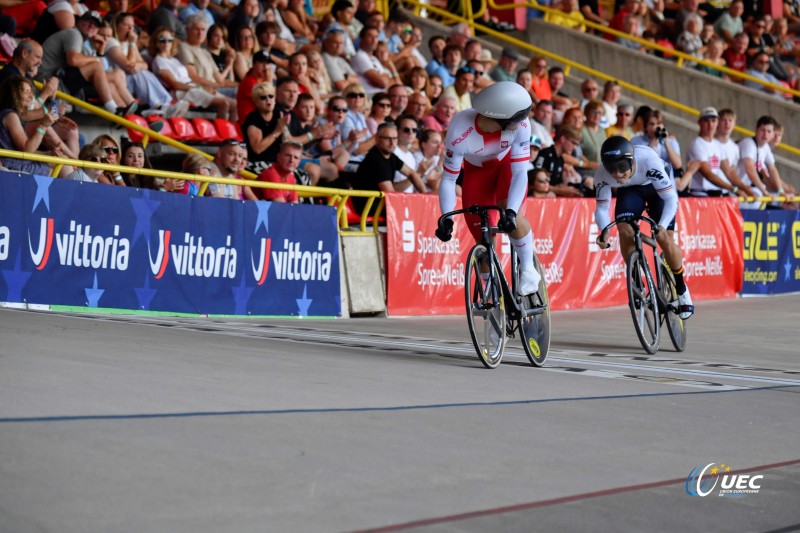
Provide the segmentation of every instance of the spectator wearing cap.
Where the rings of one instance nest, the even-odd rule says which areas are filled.
[[[457,111],[461,111],[472,108],[471,94],[473,87],[476,72],[475,69],[468,67],[460,67],[457,72],[455,81],[453,85],[445,89],[444,95],[454,97],[457,103]]]
[[[261,49],[253,54],[253,66],[243,79],[239,85],[236,98],[240,125],[242,125],[247,117],[256,107],[253,98],[253,90],[255,86],[265,82],[271,83],[274,79],[274,72],[269,66],[269,55]]]
[[[570,154],[581,141],[581,132],[570,125],[561,125],[558,130],[553,145],[542,150],[534,164],[535,169],[544,169],[550,174],[550,190],[560,197],[579,197],[584,196],[580,189],[582,179],[572,166],[564,162],[564,156]]]
[[[443,88],[450,87],[455,81],[455,75],[461,64],[463,54],[461,46],[453,44],[448,44],[443,51],[443,63],[432,73],[428,72],[433,76],[437,76],[442,80]]]
[[[687,162],[700,161],[700,168],[694,175],[691,187],[691,193],[695,196],[720,196],[722,192],[728,190],[733,191],[734,187],[728,175],[736,172],[729,165],[721,143],[715,138],[719,117],[717,110],[713,107],[707,107],[702,110],[698,121],[699,127],[699,135],[691,142],[687,155]]]
[[[323,62],[333,85],[336,90],[340,91],[357,77],[357,74],[343,55],[345,39],[345,32],[340,29],[333,29],[326,32],[325,36],[322,41],[322,56]]]
[[[384,66],[374,53],[378,43],[378,32],[376,28],[367,26],[362,31],[360,35],[359,50],[351,61],[351,66],[355,72],[359,75],[359,79],[367,94],[371,95],[389,87],[393,83],[394,73]]]
[[[76,95],[89,84],[100,99],[104,108],[111,113],[116,113],[117,109],[101,59],[82,53],[84,41],[96,35],[103,22],[97,11],[87,11],[78,20],[75,27],[58,31],[46,39],[42,45],[43,56],[37,79],[41,81],[49,79],[63,69],[64,73],[61,78],[70,93]],[[95,95],[85,91],[84,94],[87,98]]]
[[[161,0],[159,6],[150,14],[148,26],[148,30],[151,35],[159,28],[167,28],[181,41],[186,40],[187,36],[185,25],[179,18],[178,6],[180,5],[180,0]]]
[[[505,46],[502,51],[498,64],[492,70],[490,74],[491,79],[497,82],[504,81],[516,81],[516,71],[518,63],[518,55],[515,50]]]
[[[587,27],[583,24],[584,16],[580,9],[578,0],[563,0],[557,4],[559,10],[548,12],[545,16],[545,21],[570,29],[576,29],[585,33]]]

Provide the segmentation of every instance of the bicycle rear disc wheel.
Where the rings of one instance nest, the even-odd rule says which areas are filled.
[[[686,324],[677,312],[669,308],[677,299],[677,291],[675,285],[674,277],[671,271],[664,261],[662,256],[660,264],[661,279],[660,292],[662,298],[666,305],[663,315],[671,341],[677,352],[681,352],[685,350],[686,342],[687,338],[686,333]]]
[[[660,321],[657,294],[647,264],[638,251],[633,251],[626,261],[627,284],[629,304],[636,332],[642,346],[649,355],[657,352],[659,344],[659,325]]]
[[[522,297],[522,315],[519,325],[520,335],[524,350],[531,364],[536,367],[544,366],[549,350],[550,344],[550,332],[551,322],[549,300],[543,269],[537,257],[534,254],[534,265],[541,276],[538,292]]]
[[[465,275],[465,301],[469,331],[476,351],[483,365],[490,369],[495,368],[501,363],[506,340],[506,323],[505,304],[502,288],[496,272],[488,276],[482,276],[483,270],[490,268],[490,257],[486,247],[480,244],[473,247],[467,259]]]

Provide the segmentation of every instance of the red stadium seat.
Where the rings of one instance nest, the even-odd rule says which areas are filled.
[[[210,120],[199,118],[194,118],[192,121],[196,133],[203,142],[214,144],[216,143],[220,143],[224,140],[218,134],[216,129]]]
[[[171,117],[169,120],[176,139],[181,141],[188,142],[202,141],[203,140],[196,132],[192,124],[188,119],[181,117]]]
[[[158,121],[163,122],[163,127],[159,133],[163,135],[172,139],[176,139],[176,135],[171,126],[168,120],[156,115],[151,115],[146,118],[148,123],[152,123]]]
[[[149,123],[142,117],[138,115],[132,114],[127,114],[123,117],[127,120],[134,123],[139,126],[145,128],[149,128]],[[143,134],[137,131],[132,129],[127,130],[129,139],[133,142],[141,142],[143,138]]]
[[[225,119],[216,118],[214,121],[214,125],[221,140],[234,139],[240,142],[244,140],[240,129],[237,124]]]

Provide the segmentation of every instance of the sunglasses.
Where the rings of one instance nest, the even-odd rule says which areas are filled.
[[[276,97],[275,96],[274,94],[268,94],[259,96],[260,101],[272,100]]]
[[[105,146],[101,148],[107,153],[110,153],[119,154],[119,150],[120,151],[118,147],[109,146]]]
[[[107,162],[105,158],[91,157],[87,160],[90,162],[99,163],[105,163]]]
[[[379,102],[381,103],[375,103],[375,106],[387,108],[391,108],[391,103]]]
[[[394,136],[379,136],[380,139],[389,141],[393,142],[397,142],[398,141],[398,137]]]
[[[536,182],[539,183],[548,183],[550,182],[549,179],[537,179]]]
[[[353,92],[347,94],[347,98],[365,98],[365,93],[357,93]]]
[[[159,38],[158,41],[160,43],[170,43],[174,42],[174,38],[167,38],[161,37],[163,38]]]
[[[617,112],[617,116],[630,116],[633,114],[629,113],[621,112]]]
[[[415,135],[418,131],[418,128],[404,127],[400,129],[405,133],[408,134],[414,133]]]

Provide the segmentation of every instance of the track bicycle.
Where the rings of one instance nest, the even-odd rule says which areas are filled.
[[[678,352],[685,350],[686,340],[686,322],[679,316],[678,297],[673,274],[663,254],[659,254],[655,237],[658,230],[658,223],[645,215],[632,217],[621,217],[612,222],[601,231],[602,240],[606,241],[609,230],[622,222],[631,226],[634,232],[634,250],[626,260],[626,274],[629,306],[637,335],[642,346],[648,354],[656,354],[660,340],[660,325],[666,324],[673,345]],[[653,248],[653,260],[657,268],[657,285],[653,282],[652,272],[643,249],[643,243]],[[642,233],[639,224],[640,220],[650,224],[653,236]]]
[[[550,345],[550,308],[544,273],[536,254],[532,251],[534,264],[541,277],[538,292],[523,297],[517,294],[521,267],[515,249],[511,245],[511,285],[507,280],[494,246],[494,235],[502,232],[498,226],[490,226],[490,211],[498,211],[502,221],[506,211],[497,206],[485,206],[473,205],[466,208],[446,213],[439,218],[439,225],[446,218],[461,214],[476,214],[481,220],[481,242],[473,246],[466,260],[465,277],[465,302],[469,330],[475,349],[483,365],[491,369],[500,365],[504,352],[507,338],[513,338],[515,330],[519,332],[525,353],[533,366],[540,367],[545,363]]]

